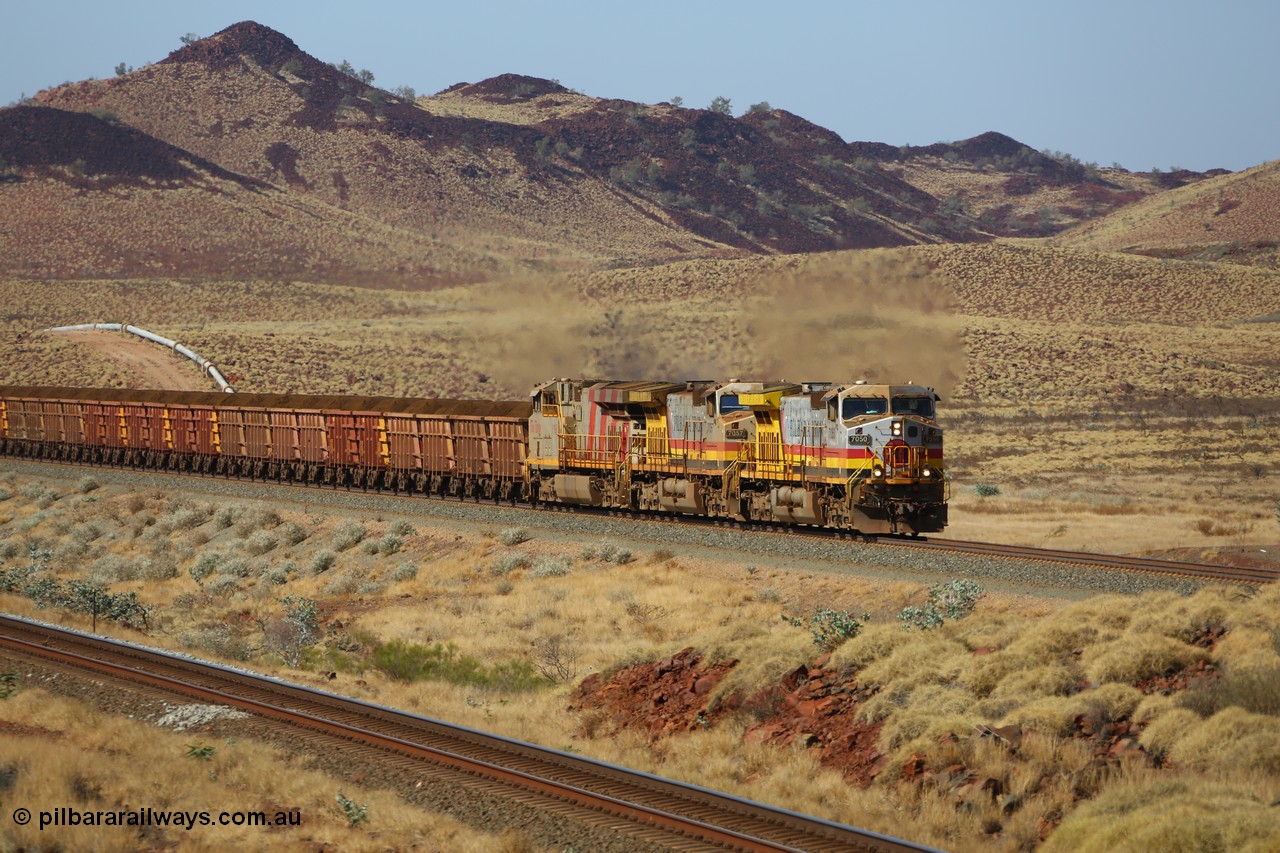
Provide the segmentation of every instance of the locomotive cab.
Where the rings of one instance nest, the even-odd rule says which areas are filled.
[[[831,390],[825,396],[828,422],[833,433],[832,450],[847,459],[847,495],[852,509],[853,525],[864,532],[929,532],[941,529],[946,523],[945,486],[942,447],[942,431],[936,424],[936,404],[940,397],[930,388],[913,385],[874,385],[858,382]]]

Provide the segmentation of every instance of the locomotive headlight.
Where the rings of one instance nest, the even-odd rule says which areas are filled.
[[[921,473],[923,478],[930,478],[932,475],[932,471],[928,468],[924,468]]]
[[[891,428],[893,436],[901,437],[903,428],[901,421],[894,421]]]
[[[873,469],[873,477],[880,478],[884,476],[884,469],[877,467]]]

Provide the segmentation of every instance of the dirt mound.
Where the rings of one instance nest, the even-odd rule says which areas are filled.
[[[193,363],[162,346],[127,334],[96,331],[61,333],[64,338],[82,346],[92,354],[108,359],[116,365],[123,375],[117,384],[131,388],[202,391],[216,390],[212,381],[203,375]]]
[[[770,716],[748,729],[744,740],[781,746],[797,743],[818,751],[818,760],[824,766],[838,769],[851,784],[866,785],[886,766],[887,760],[879,753],[880,722],[870,723],[857,718],[861,703],[878,692],[878,688],[862,686],[845,675],[822,668],[827,659],[825,655],[812,666],[802,665],[785,677],[780,685],[767,689],[744,703],[744,708],[759,710],[766,708],[774,710]]]
[[[950,148],[971,159],[1015,156],[1028,147],[1023,143],[1004,134],[993,131],[989,131],[968,139],[953,143]]]
[[[640,731],[652,740],[713,726],[731,714],[747,714],[756,721],[745,730],[744,742],[783,746],[799,744],[811,750],[821,765],[839,771],[851,785],[867,786],[888,769],[891,777],[943,791],[960,803],[984,798],[997,799],[1007,794],[1002,783],[963,765],[935,766],[925,754],[912,754],[899,766],[890,767],[890,758],[880,752],[881,723],[860,719],[862,704],[879,692],[882,686],[861,684],[855,674],[828,668],[829,654],[797,667],[776,683],[750,696],[735,694],[713,698],[720,681],[739,663],[735,660],[707,662],[695,648],[687,648],[672,657],[657,662],[626,667],[606,677],[596,673],[583,681],[573,695],[570,711],[602,713],[615,731]],[[1152,766],[1162,766],[1162,756],[1149,754],[1138,741],[1144,726],[1125,715],[1113,718],[1097,712],[1075,715],[1066,736],[1087,744],[1099,767],[1136,759]],[[1213,664],[1202,660],[1191,666],[1144,680],[1136,686],[1145,693],[1169,694],[1209,686],[1220,676]],[[980,725],[968,736],[971,741],[991,738],[1008,749],[1016,763],[1025,733],[1017,724],[998,728]],[[1192,643],[1208,651],[1225,635],[1220,627],[1206,626],[1197,633]],[[961,735],[943,735],[938,744],[961,743]],[[595,728],[595,719],[585,717],[583,733]],[[1076,688],[1087,692],[1088,684]]]
[[[598,672],[586,678],[573,695],[573,708],[603,710],[612,718],[616,730],[640,730],[653,739],[678,732],[692,731],[723,716],[724,710],[713,711],[709,706],[710,694],[727,673],[737,664],[736,660],[703,664],[703,655],[692,648],[686,648],[674,656],[655,663],[626,667],[605,680]]]
[[[988,131],[977,136],[955,142],[940,142],[925,146],[894,146],[872,142],[850,142],[850,148],[860,156],[881,160],[906,160],[925,156],[940,157],[950,155],[972,163],[992,162],[997,158],[1027,157],[1029,165],[1053,167],[1056,162],[1016,139],[995,131]]]
[[[606,713],[616,730],[642,731],[652,739],[711,726],[733,712],[748,712],[760,721],[746,731],[744,740],[781,746],[798,742],[816,750],[821,764],[838,769],[852,784],[868,784],[886,764],[877,747],[881,725],[857,720],[859,705],[878,690],[860,686],[846,675],[823,668],[828,656],[821,657],[814,665],[800,665],[779,683],[747,698],[734,694],[717,703],[710,699],[718,684],[738,662],[734,660],[705,663],[700,652],[688,647],[676,655],[658,662],[623,668],[607,679],[595,674],[585,679],[574,694],[571,710],[597,710]]]

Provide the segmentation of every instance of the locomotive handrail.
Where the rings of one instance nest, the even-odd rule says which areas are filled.
[[[912,477],[917,476],[922,468],[921,458],[924,454],[925,448],[906,445],[885,447],[885,455],[884,466],[886,478],[892,478],[900,476]]]
[[[559,433],[561,445],[562,466],[587,465],[614,465],[626,458],[626,449],[622,443],[624,436],[618,434],[584,435],[573,433]],[[597,447],[577,448],[575,440],[580,438],[602,442],[606,447]]]
[[[727,501],[738,489],[742,473],[746,467],[742,449],[739,449],[739,455],[725,468],[722,478],[722,494]]]

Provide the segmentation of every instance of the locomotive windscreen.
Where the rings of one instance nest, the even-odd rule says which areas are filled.
[[[894,414],[908,415],[933,419],[935,411],[933,397],[916,395],[918,396],[894,396],[892,400]]]

